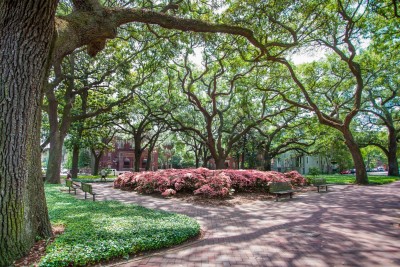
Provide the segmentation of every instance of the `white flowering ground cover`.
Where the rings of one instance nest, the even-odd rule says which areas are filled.
[[[46,195],[50,218],[53,225],[65,225],[65,232],[55,239],[53,243],[47,247],[45,256],[41,260],[38,266],[84,266],[102,261],[106,261],[116,258],[127,257],[135,253],[168,247],[179,244],[190,238],[200,234],[200,225],[193,219],[183,215],[153,210],[130,204],[125,204],[114,201],[100,201],[96,202],[80,200],[71,195],[59,191],[60,187],[56,185],[46,185]]]

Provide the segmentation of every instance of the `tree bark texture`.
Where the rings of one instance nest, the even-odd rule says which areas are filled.
[[[365,165],[360,149],[353,136],[350,130],[346,130],[342,132],[345,140],[345,143],[349,150],[352,156],[352,157],[356,171],[356,183],[359,184],[368,184],[368,178]]]
[[[213,158],[215,159],[216,169],[218,170],[222,169],[226,169],[225,164],[225,158],[215,158],[217,159]]]
[[[154,150],[155,144],[156,143],[152,143],[152,145],[151,143],[148,149],[148,153],[147,160],[145,167],[145,171],[149,171],[151,167],[152,163],[152,155]]]
[[[34,243],[36,236],[50,236],[51,230],[45,199],[43,182],[41,177],[40,140],[41,105],[43,94],[43,83],[46,77],[54,29],[54,18],[57,1],[43,0],[20,1],[4,0],[0,2],[0,137],[0,262],[0,266],[10,266],[14,260],[24,255]]]
[[[46,175],[46,181],[53,184],[59,184],[60,182],[60,177],[62,158],[62,151],[64,140],[66,134],[60,133],[60,131],[55,131],[50,137],[50,145],[48,161]]]
[[[142,151],[141,148],[136,148],[136,147],[135,145],[134,153],[135,157],[134,162],[134,172],[138,172],[140,171],[141,161],[140,163]]]
[[[100,151],[97,155],[95,151],[95,150],[91,149],[93,150],[91,151],[94,159],[94,163],[92,173],[92,175],[97,175],[99,174],[99,170],[100,160],[102,157],[104,152],[102,151]]]
[[[388,168],[389,166],[388,172],[388,176],[399,176],[399,168],[397,158],[397,148],[396,131],[393,129],[389,129],[389,134],[388,139],[389,137],[388,157]]]

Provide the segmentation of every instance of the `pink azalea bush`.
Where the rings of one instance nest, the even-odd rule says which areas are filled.
[[[198,189],[193,192],[196,195],[203,195],[209,197],[225,197],[229,195],[229,190],[231,187],[231,180],[229,176],[225,173],[224,172],[220,172],[218,173],[214,173],[214,175],[208,178],[207,182]]]
[[[165,197],[174,195],[178,192],[188,192],[209,197],[228,197],[231,190],[248,192],[261,191],[268,192],[269,184],[273,182],[286,182],[290,181],[294,186],[305,185],[306,179],[297,172],[293,171],[286,173],[282,173],[271,171],[266,172],[254,170],[211,170],[204,168],[196,169],[183,169],[179,170],[171,169],[154,172],[125,173],[118,176],[114,183],[114,187],[129,190],[135,190],[140,193],[150,194],[151,193],[160,193]]]
[[[284,173],[284,176],[291,181],[292,185],[298,186],[302,186],[307,184],[307,182],[306,178],[301,175],[301,174],[296,171],[289,171],[291,172]]]
[[[135,179],[136,181],[136,186],[135,190],[140,193],[144,193],[148,194],[156,192],[158,192],[162,193],[170,187],[170,180],[159,172],[139,172]]]
[[[167,189],[161,194],[161,195],[165,197],[171,196],[176,194],[176,191],[173,189],[169,189],[171,188]]]

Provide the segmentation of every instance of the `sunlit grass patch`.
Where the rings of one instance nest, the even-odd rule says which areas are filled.
[[[355,182],[355,176],[354,174],[348,175],[342,175],[338,174],[334,175],[326,175],[320,174],[322,175],[314,176],[307,176],[307,179],[311,179],[321,177],[321,178],[325,178],[327,183],[332,184],[354,184]],[[374,184],[379,185],[386,184],[394,182],[398,180],[400,180],[400,177],[383,176],[373,175],[368,175],[369,184],[374,185]]]

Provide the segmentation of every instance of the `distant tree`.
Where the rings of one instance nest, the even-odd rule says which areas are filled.
[[[48,182],[56,183],[60,182],[60,172],[62,147],[72,123],[76,123],[78,127],[76,132],[77,136],[73,150],[72,173],[73,177],[76,177],[77,171],[77,164],[79,152],[79,140],[83,130],[82,121],[88,118],[95,117],[102,113],[109,112],[115,107],[120,106],[133,97],[133,90],[143,84],[146,79],[154,70],[151,60],[145,60],[139,56],[140,52],[144,51],[149,48],[145,45],[135,53],[122,56],[120,53],[125,52],[121,49],[118,53],[114,52],[111,57],[109,53],[103,55],[95,60],[89,58],[82,53],[73,53],[67,57],[62,66],[55,66],[55,75],[53,81],[47,85],[46,96],[46,104],[43,109],[48,113],[50,127],[50,131],[48,139],[50,144],[48,167],[46,176]],[[134,63],[133,62],[127,63],[127,60],[133,61],[135,56],[135,74],[126,70],[132,68]],[[118,75],[115,73],[118,69]]]
[[[369,116],[369,118],[360,118],[362,124],[367,127],[368,131],[376,134],[364,135],[363,145],[372,145],[381,149],[387,157],[389,170],[388,171],[389,176],[399,176],[399,168],[397,156],[398,144],[400,140],[400,80],[398,76],[400,63],[400,57],[398,51],[400,46],[392,34],[388,35],[383,35],[377,38],[370,49],[364,55],[363,67],[367,73],[368,81],[366,85],[365,97],[366,101],[363,107],[364,116]],[[381,137],[382,127],[386,127],[386,136]],[[400,26],[392,26],[393,31],[400,32]],[[400,33],[396,35],[400,38]]]
[[[289,110],[291,106],[269,106],[271,99],[265,94],[254,92],[249,92],[244,77],[248,77],[255,66],[241,64],[237,65],[235,61],[229,61],[225,51],[221,56],[213,58],[208,52],[204,50],[204,66],[201,70],[190,64],[188,58],[191,51],[187,51],[181,63],[176,62],[169,73],[180,88],[180,92],[175,92],[170,100],[169,109],[163,107],[163,112],[167,114],[166,121],[172,130],[190,132],[195,135],[206,145],[211,156],[215,161],[217,170],[225,168],[225,160],[230,155],[233,145],[253,128],[268,119]],[[201,116],[191,116],[192,113],[197,113]]]

